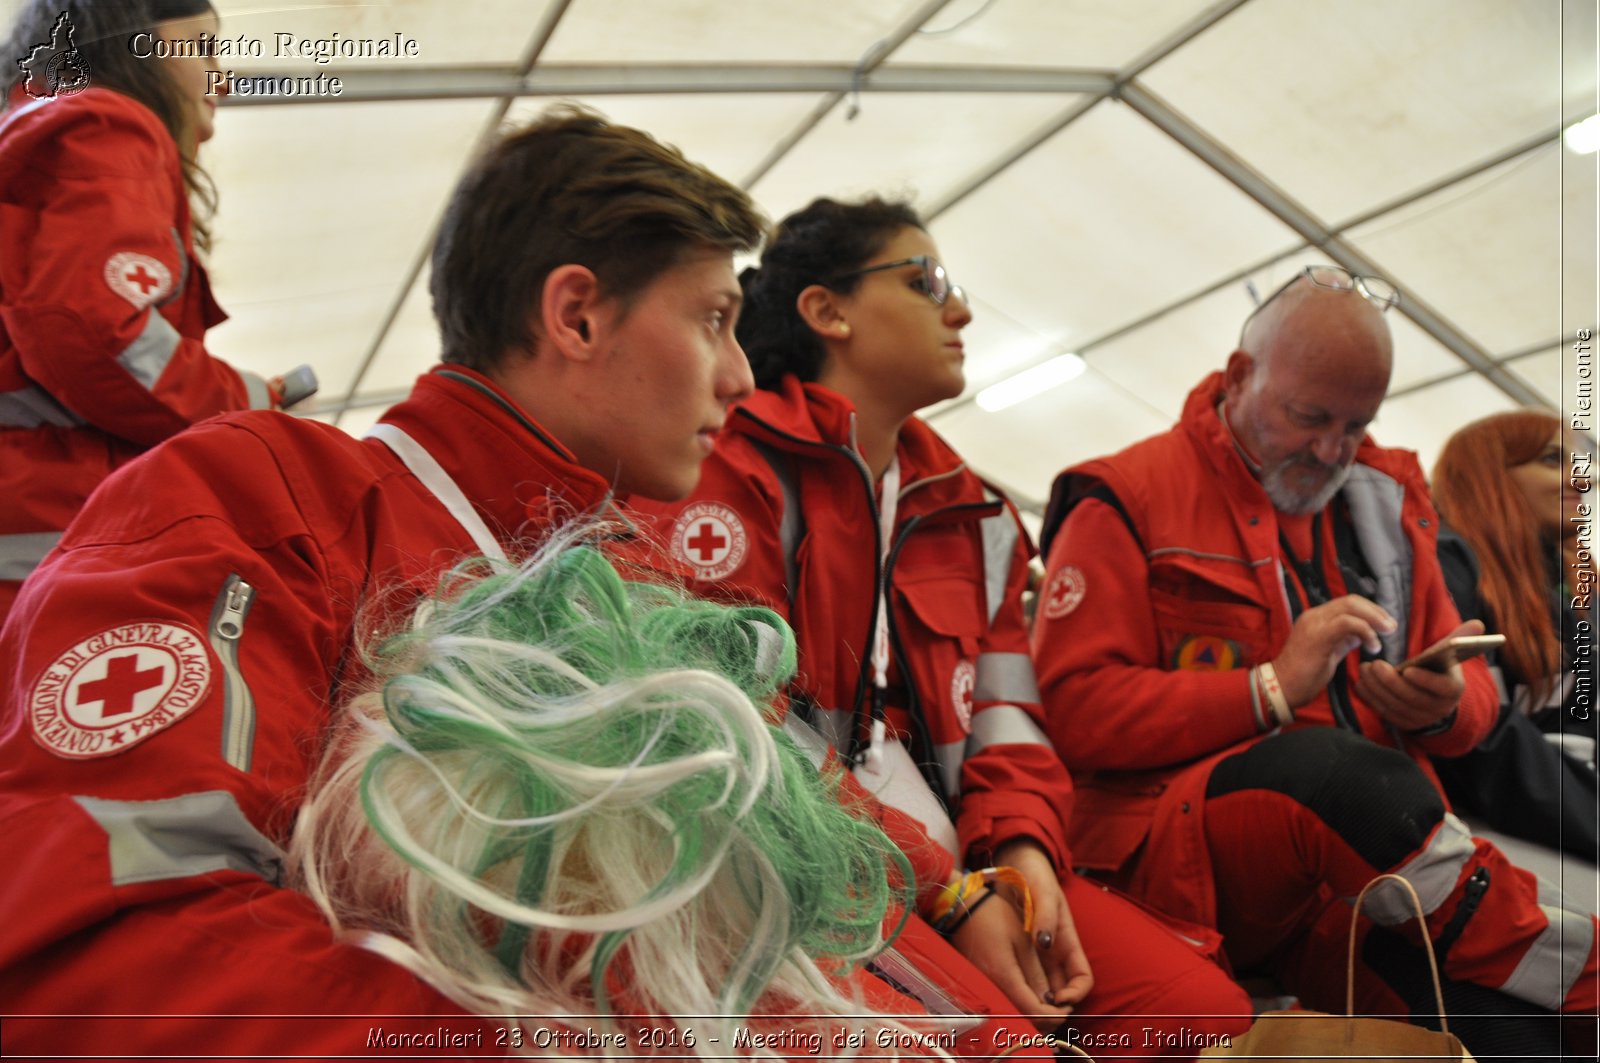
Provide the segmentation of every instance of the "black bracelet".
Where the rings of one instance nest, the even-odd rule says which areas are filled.
[[[1425,737],[1443,733],[1451,728],[1456,721],[1458,709],[1452,709],[1448,715],[1432,724],[1422,728],[1405,731],[1406,735],[1414,737]]]
[[[947,939],[952,938],[956,932],[980,906],[996,895],[998,891],[990,886],[986,891],[970,904],[963,904],[959,916],[949,925],[941,927],[936,925],[936,929]]]

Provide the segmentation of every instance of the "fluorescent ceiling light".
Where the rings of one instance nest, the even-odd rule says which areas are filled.
[[[1081,375],[1086,369],[1086,363],[1077,354],[1067,353],[1054,358],[981,390],[975,397],[976,405],[989,412],[997,412],[1061,385]]]
[[[1564,139],[1568,149],[1577,154],[1590,154],[1600,150],[1600,113],[1570,126],[1564,132]]]

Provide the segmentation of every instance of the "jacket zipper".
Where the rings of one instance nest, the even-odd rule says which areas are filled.
[[[890,574],[906,537],[921,523],[965,509],[986,509],[996,503],[986,501],[953,504],[911,519],[892,544],[887,560],[874,548],[875,595],[869,617],[869,634],[876,629],[879,603],[886,603]],[[744,417],[768,433],[794,444],[836,452],[848,458],[856,469],[866,492],[873,521],[873,544],[877,543],[881,535],[878,504],[872,475],[863,458],[851,448],[827,442],[808,440],[777,428],[743,407],[735,407],[734,415]],[[880,720],[885,709],[868,674],[871,654],[862,654],[848,732],[848,748],[842,752],[846,764],[860,764],[866,755],[860,746],[863,709],[868,703],[868,688],[875,690],[869,708],[872,721]],[[889,611],[889,631],[891,652],[905,675],[909,676],[893,613]],[[925,760],[932,761],[932,743],[918,705],[913,704],[908,715],[917,727],[921,742],[928,752]],[[921,479],[905,486],[901,492],[901,498],[914,489],[956,474],[959,468],[947,473]],[[934,786],[930,777],[931,789],[941,802],[945,801],[942,782]],[[925,775],[937,766],[922,764]],[[908,685],[914,702],[918,699],[915,690]]]
[[[239,645],[246,619],[255,595],[255,589],[236,574],[231,574],[225,582],[214,606],[208,639],[223,668],[223,705],[222,754],[226,762],[241,771],[249,772],[252,763],[255,726],[255,708],[252,693],[242,674],[239,662]]]

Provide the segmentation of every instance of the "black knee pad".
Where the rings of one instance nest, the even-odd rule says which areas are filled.
[[[1249,790],[1266,790],[1285,795],[1311,811],[1372,866],[1383,871],[1394,867],[1417,850],[1444,816],[1444,802],[1433,784],[1408,756],[1347,731],[1321,727],[1291,731],[1266,738],[1246,750],[1218,762],[1209,776],[1206,799]]]

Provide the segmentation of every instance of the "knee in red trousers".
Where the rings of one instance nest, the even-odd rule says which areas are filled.
[[[1247,1029],[1251,1021],[1250,999],[1211,954],[1204,943],[1187,939],[1174,927],[1121,895],[1091,881],[1074,876],[1062,885],[1095,979],[1094,988],[1057,1035],[1061,1041],[1084,1049],[1096,1058],[1151,1057],[1193,1058],[1201,1048],[1222,1043]]]

